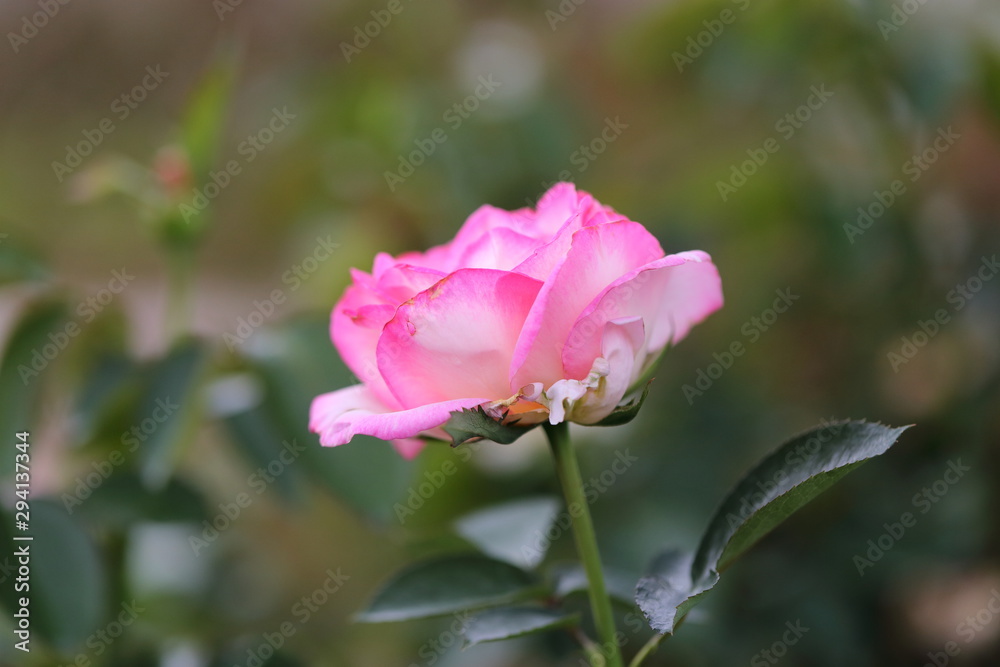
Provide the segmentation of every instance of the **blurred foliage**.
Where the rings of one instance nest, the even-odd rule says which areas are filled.
[[[1000,286],[984,262],[1000,250],[1000,16],[996,2],[683,0],[679,2],[409,3],[386,19],[386,3],[101,2],[65,5],[32,32],[36,6],[9,2],[0,9],[3,33],[23,36],[2,59],[0,109],[0,339],[0,424],[7,442],[18,430],[31,432],[33,650],[28,656],[0,644],[0,664],[191,665],[577,665],[572,639],[558,632],[459,651],[448,619],[362,626],[351,622],[390,573],[415,557],[456,556],[470,548],[452,529],[459,517],[497,503],[558,491],[539,431],[509,445],[432,446],[411,463],[372,438],[325,450],[306,429],[311,397],[354,382],[328,341],[328,314],[355,266],[367,270],[376,251],[397,253],[442,242],[483,202],[514,209],[532,202],[554,181],[568,179],[652,230],[668,251],[704,248],[722,271],[727,305],[666,355],[638,419],[625,426],[574,431],[586,477],[604,472],[621,446],[639,459],[591,505],[607,564],[633,580],[666,546],[694,547],[719,498],[772,444],[826,419],[849,417],[915,425],[893,451],[850,476],[757,545],[646,664],[681,666],[754,664],[797,620],[809,628],[780,664],[824,667],[922,665],[954,639],[962,648],[950,665],[995,665],[1000,654],[1000,617],[965,641],[961,631],[1000,584]],[[4,544],[10,544],[14,449],[1,458]],[[387,183],[437,127],[447,135],[402,183]],[[648,638],[626,605],[620,620],[632,654]],[[573,561],[572,540],[564,534],[552,543],[547,562]],[[917,522],[886,550],[884,534],[907,511]],[[786,313],[768,315],[778,289],[797,296]],[[955,485],[938,483],[956,460],[971,468]],[[4,606],[11,606],[12,570],[0,557]],[[491,74],[501,85],[481,100],[474,91]],[[143,85],[147,66],[167,72],[161,83]],[[815,88],[832,92],[827,102],[807,107]],[[114,270],[136,276],[124,286],[112,283]],[[957,139],[932,151],[936,138],[950,131]],[[859,575],[858,556],[877,559]]]

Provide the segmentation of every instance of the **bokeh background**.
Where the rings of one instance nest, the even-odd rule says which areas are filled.
[[[577,665],[570,641],[557,634],[458,651],[448,631],[453,620],[363,626],[350,620],[388,575],[417,557],[467,548],[450,530],[456,517],[493,502],[558,491],[545,444],[537,431],[509,447],[482,444],[469,456],[434,446],[409,463],[373,439],[327,451],[306,428],[310,398],[354,382],[328,342],[327,317],[353,266],[367,269],[376,251],[398,253],[447,241],[477,205],[526,206],[556,180],[569,180],[653,230],[668,251],[701,248],[711,253],[722,274],[727,305],[666,356],[640,418],[626,427],[575,431],[586,475],[602,472],[623,446],[640,459],[592,504],[605,562],[635,579],[659,549],[695,544],[714,507],[739,475],[776,443],[827,418],[851,417],[915,425],[889,454],[866,465],[774,532],[731,571],[649,665],[923,666],[952,639],[962,647],[948,665],[998,665],[1000,618],[986,614],[968,642],[960,629],[1000,590],[1000,284],[990,260],[1000,248],[1000,6],[986,0],[681,1],[435,2],[202,1],[7,2],[0,5],[0,263],[3,357],[0,371],[4,531],[12,532],[14,433],[31,432],[33,651],[24,656],[4,629],[0,664],[243,666],[283,622],[297,629],[267,665]],[[403,523],[392,508],[449,459],[459,470]],[[908,510],[918,521],[860,575],[857,561]],[[400,167],[438,127],[446,138],[409,173]],[[767,655],[788,623],[809,628],[796,644]],[[3,546],[3,600],[9,611],[15,574]],[[566,535],[555,542],[547,563],[574,557]],[[301,602],[325,586],[339,589],[306,613]],[[956,461],[970,469],[955,483],[934,485]],[[780,291],[796,296],[786,313],[768,313]],[[734,341],[746,352],[720,367]],[[624,649],[633,653],[646,638],[640,631]],[[935,502],[917,504],[926,487]]]

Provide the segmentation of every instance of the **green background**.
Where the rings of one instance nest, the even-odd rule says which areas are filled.
[[[564,178],[652,230],[669,252],[698,248],[710,252],[722,275],[726,304],[665,357],[642,413],[624,428],[574,430],[586,478],[606,470],[623,447],[639,459],[591,505],[606,563],[636,579],[653,556],[667,546],[693,547],[716,505],[739,476],[778,442],[827,418],[865,418],[892,425],[915,424],[890,453],[866,465],[790,520],[738,563],[648,665],[920,666],[953,639],[962,649],[949,665],[994,665],[1000,653],[1000,616],[965,641],[959,626],[1000,588],[1000,279],[969,283],[968,299],[952,291],[977,275],[996,278],[987,260],[1000,249],[1000,12],[992,2],[729,2],[413,2],[389,3],[246,2],[234,6],[205,2],[70,2],[26,30],[40,4],[4,3],[0,16],[0,307],[5,355],[0,369],[3,505],[13,507],[13,433],[31,431],[34,651],[17,655],[5,628],[0,664],[67,665],[79,655],[100,665],[240,666],[285,622],[294,630],[268,665],[577,665],[571,642],[559,633],[438,654],[455,619],[374,626],[350,621],[388,575],[417,557],[468,549],[449,529],[458,516],[498,501],[558,491],[540,431],[509,445],[477,444],[465,453],[435,446],[408,464],[382,443],[362,437],[339,449],[322,449],[306,427],[310,399],[354,382],[328,342],[327,317],[354,267],[368,269],[376,251],[398,253],[446,242],[477,205],[521,207]],[[451,461],[456,471],[402,525],[392,507]],[[860,577],[855,561],[907,511],[917,522]],[[445,137],[404,182],[388,184],[386,174],[431,137]],[[239,170],[198,215],[183,215],[195,198],[233,160]],[[943,308],[943,323],[904,364],[890,358]],[[62,333],[65,347],[25,382],[18,368]],[[123,438],[155,413],[158,398],[178,405],[133,448]],[[762,655],[797,621],[810,629],[775,664]],[[134,602],[143,610],[110,645],[94,638]],[[303,604],[332,574],[349,577],[313,611]],[[271,123],[277,109],[293,116],[260,149],[247,141]],[[167,75],[130,106],[121,99],[158,66]],[[97,471],[101,483],[69,513],[64,499]],[[60,180],[57,167],[81,141],[88,154]],[[767,323],[779,289],[797,296],[786,312]],[[571,538],[554,542],[547,563],[573,558]],[[933,487],[958,460],[970,469],[956,484]],[[255,471],[278,459],[285,442],[293,444],[271,482]],[[698,396],[683,391],[701,372],[719,376]],[[885,211],[854,231],[860,212],[890,199]],[[711,366],[739,341],[745,351],[726,369]],[[239,509],[216,538],[202,524]],[[134,276],[118,295],[107,290],[115,270]],[[481,76],[501,84],[475,99]],[[13,576],[3,569],[4,602],[9,606]],[[264,322],[242,337],[240,319]]]

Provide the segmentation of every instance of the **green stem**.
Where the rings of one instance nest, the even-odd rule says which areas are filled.
[[[167,247],[167,257],[169,278],[168,289],[167,322],[166,322],[169,339],[171,344],[183,336],[190,330],[192,314],[192,302],[194,279],[194,250],[184,247]]]
[[[656,634],[644,645],[629,664],[629,667],[639,667],[645,659],[657,649],[661,640],[663,639],[664,635]]]
[[[589,595],[596,628],[607,667],[623,667],[623,661],[616,637],[616,631],[611,602],[606,590],[596,537],[575,453],[569,438],[567,422],[556,425],[544,424],[548,436],[571,519],[577,550],[584,566],[589,585]]]

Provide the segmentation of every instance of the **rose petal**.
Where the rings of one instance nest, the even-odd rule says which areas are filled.
[[[392,319],[397,305],[437,282],[444,275],[439,272],[423,268],[406,265],[381,266],[378,279],[356,269],[352,273],[356,283],[346,289],[344,295],[335,307],[331,317],[331,337],[346,365],[361,381],[371,386],[376,395],[386,404],[394,408],[400,407],[379,373],[376,357],[376,347],[383,328]]]
[[[398,407],[396,400],[392,395],[378,371],[375,354],[376,346],[383,327],[392,318],[395,308],[383,302],[378,295],[359,285],[349,286],[331,314],[330,329],[331,338],[342,359],[355,376],[368,385],[383,402],[394,407]]]
[[[377,347],[378,367],[389,388],[403,407],[408,407],[471,396],[481,396],[488,400],[507,399],[514,393],[508,381],[508,368],[523,323],[541,286],[540,282],[519,274],[489,269],[464,269],[455,272],[397,309],[395,316],[385,327]]]
[[[538,246],[538,240],[520,233],[510,228],[501,227],[489,230],[463,250],[458,259],[458,266],[464,268],[488,268],[509,271],[530,256]]]
[[[567,256],[543,286],[529,313],[518,341],[511,366],[511,386],[521,386],[533,382],[541,382],[547,387],[566,376],[562,362],[562,348],[573,325],[586,306],[616,280],[629,272],[663,256],[663,252],[655,238],[638,223],[619,221],[606,224],[587,226],[575,232]]]
[[[637,357],[644,355],[645,339],[642,317],[615,319],[604,324],[601,339],[601,356],[594,360],[588,373],[582,380],[564,379],[557,382],[545,392],[545,397],[549,400],[550,422],[554,424],[567,420],[585,424],[597,423],[611,413],[623,399],[635,375]]]
[[[434,403],[407,410],[392,411],[378,400],[376,396],[364,385],[357,385],[322,395],[313,400],[310,412],[310,430],[320,435],[320,443],[325,446],[336,446],[345,444],[358,434],[368,435],[384,440],[405,440],[442,425],[448,421],[451,412],[474,407],[483,403],[483,399],[470,398]],[[402,454],[413,453],[414,444],[404,444]]]
[[[587,193],[577,191],[571,183],[559,183],[552,187],[539,201],[534,225],[548,241],[535,249],[530,256],[514,268],[515,271],[543,280],[556,268],[571,246],[573,234],[583,227],[625,219],[609,208],[602,206]]]
[[[392,445],[401,456],[407,460],[411,460],[417,456],[427,444],[424,440],[417,438],[405,438],[403,439],[397,439],[392,441]]]
[[[676,343],[687,335],[691,327],[722,306],[721,282],[716,268],[707,254],[701,251],[688,251],[667,256],[627,273],[609,286],[583,311],[571,330],[562,352],[562,362],[567,378],[583,378],[587,373],[601,349],[594,333],[603,329],[605,322],[625,317],[641,316],[645,325],[647,352],[654,355],[669,343]]]

